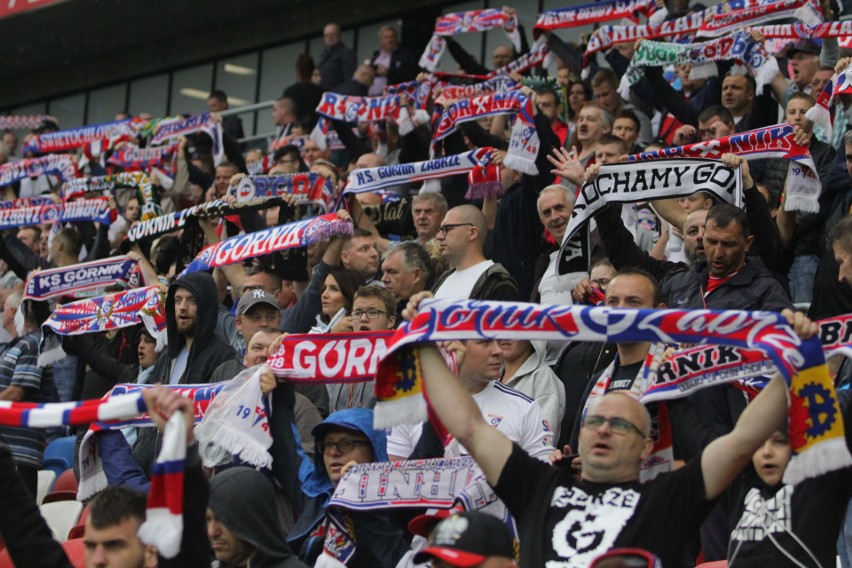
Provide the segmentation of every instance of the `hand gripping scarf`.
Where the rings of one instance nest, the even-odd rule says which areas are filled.
[[[661,341],[669,343],[709,342],[766,351],[788,384],[791,401],[789,413],[790,436],[795,454],[785,475],[785,482],[794,483],[806,477],[852,465],[852,458],[845,443],[839,405],[836,399],[818,338],[802,341],[779,314],[767,312],[700,310],[637,310],[571,306],[546,306],[523,303],[431,300],[423,303],[415,319],[399,329],[377,374],[375,424],[380,428],[400,423],[422,421],[426,416],[422,395],[420,358],[415,344],[422,341],[508,338],[517,339],[572,340],[604,342],[639,341]],[[817,408],[806,407],[807,393],[815,389],[828,395],[830,402]],[[819,428],[827,422],[817,412],[831,412],[835,418],[827,428]]]
[[[70,155],[52,155],[35,158],[29,158],[4,164],[0,168],[0,186],[7,186],[25,178],[46,175],[56,175],[66,182],[75,178],[78,172],[75,164]]]
[[[547,10],[540,13],[534,28],[534,33],[537,37],[544,30],[549,30],[569,28],[626,18],[638,23],[637,13],[648,17],[656,11],[656,6],[654,0],[605,0],[575,7]]]
[[[29,139],[24,148],[24,153],[31,152],[42,154],[69,150],[79,148],[91,143],[99,141],[106,141],[122,137],[135,137],[148,121],[135,118],[131,118],[122,120],[37,135]]]
[[[809,25],[815,25],[823,22],[823,18],[818,5],[814,0],[779,0],[722,13],[716,13],[706,19],[697,33],[698,37],[716,37],[740,30],[747,26],[755,26],[769,22],[791,18]]]
[[[480,148],[461,154],[453,155],[420,162],[353,170],[343,191],[343,195],[379,191],[403,184],[409,184],[461,174],[468,174],[477,169],[487,168],[493,152],[493,148]],[[495,191],[494,185],[486,181],[479,185],[473,183],[470,187],[470,195],[477,195],[481,198],[496,194],[502,194],[502,187]]]
[[[333,203],[335,191],[331,180],[316,173],[299,173],[295,174],[255,175],[241,177],[236,184],[229,187],[229,194],[234,195],[239,204],[259,198],[276,197],[291,195],[296,197],[299,204],[306,203],[318,205],[325,211],[331,209]]]
[[[836,108],[835,100],[837,96],[852,94],[852,64],[845,69],[840,72],[835,74],[820,93],[816,96],[816,105],[807,111],[805,116],[814,123],[822,127],[830,140],[833,136],[833,125]]]
[[[42,339],[39,348],[38,367],[45,367],[65,357],[59,336],[76,335],[109,331],[132,326],[141,322],[156,342],[156,351],[160,353],[166,344],[166,323],[164,297],[154,285],[75,301],[57,307],[42,326]]]
[[[759,377],[770,377],[777,371],[773,361],[762,351],[719,345],[706,345],[678,351],[664,363],[653,369],[649,368],[649,384],[642,396],[642,402],[672,399],[686,396],[698,390],[719,384],[742,382]],[[819,337],[826,359],[837,356],[852,356],[852,314],[819,321]],[[822,392],[816,388],[807,390],[809,406],[815,406],[817,401],[822,402]],[[817,418],[834,419],[832,414],[819,414]]]
[[[500,9],[485,9],[446,14],[437,18],[433,35],[420,60],[419,66],[430,71],[435,71],[439,60],[446,46],[444,38],[461,33],[480,32],[501,28],[505,31],[517,53],[521,48],[521,40],[518,28],[518,19],[516,15],[510,15]]]
[[[202,250],[183,272],[184,274],[237,263],[252,258],[293,248],[304,247],[313,243],[339,236],[351,236],[353,230],[351,222],[340,220],[335,212],[247,234],[235,236],[209,246]]]
[[[12,115],[0,116],[0,129],[19,130],[27,129],[34,130],[42,127],[45,121],[50,121],[58,124],[58,120],[54,117],[49,115],[39,115]]]
[[[186,448],[186,433],[182,415],[176,412],[168,422],[164,433],[162,447],[152,475],[145,523],[140,528],[140,536],[146,544],[155,545],[163,556],[170,558],[178,554],[182,531],[183,474]],[[147,408],[140,392],[101,400],[91,400],[79,402],[40,404],[0,401],[0,424],[13,427],[50,428],[85,425],[94,422],[126,419],[142,414]],[[81,460],[81,469],[90,462]]]
[[[151,180],[145,172],[137,171],[78,179],[67,182],[61,188],[60,195],[65,201],[90,192],[98,192],[111,193],[118,189],[124,188],[135,190],[140,203],[140,219],[145,220],[155,217],[161,213],[159,205],[155,200]]]
[[[49,223],[53,224],[58,223],[84,221],[90,221],[107,224],[111,223],[111,210],[107,198],[94,198],[65,203],[23,207],[12,209],[0,209],[0,230],[25,226]]]
[[[433,138],[438,141],[453,133],[461,123],[476,120],[482,117],[503,114],[517,114],[512,130],[508,153],[504,160],[505,166],[530,175],[538,175],[535,161],[541,144],[535,127],[534,116],[536,111],[533,107],[531,99],[519,91],[508,91],[510,92],[480,96],[455,102],[445,109],[441,116]]]
[[[733,153],[750,160],[775,157],[789,160],[786,191],[785,210],[793,210],[811,213],[819,212],[818,200],[821,188],[814,163],[807,146],[800,146],[795,143],[793,136],[793,126],[786,124],[778,124],[703,142],[632,155],[627,158],[630,162],[654,160],[676,157],[720,158],[725,153]]]
[[[651,41],[642,42],[633,57],[621,81],[619,92],[622,97],[629,97],[630,86],[634,85],[642,79],[645,67],[684,64],[694,65],[689,78],[696,79],[711,77],[717,74],[716,61],[733,60],[746,66],[755,77],[757,92],[761,92],[764,86],[770,83],[778,72],[777,62],[774,57],[768,55],[762,44],[754,41],[747,31],[738,31],[724,37],[699,43],[682,44]]]
[[[594,181],[584,184],[578,192],[576,202],[563,239],[563,250],[573,234],[608,203],[631,203],[639,201],[652,201],[658,199],[688,196],[698,191],[706,191],[723,201],[742,207],[742,180],[740,172],[724,166],[720,161],[705,159],[671,159],[652,163],[632,162],[603,165]]]
[[[414,125],[406,107],[400,104],[400,95],[369,97],[343,95],[331,92],[325,92],[319,104],[315,110],[319,114],[330,119],[354,124],[358,122],[372,122],[385,120],[389,118],[393,119],[399,127],[400,135],[404,136],[414,130]]]
[[[169,118],[158,121],[154,128],[154,132],[149,143],[154,146],[172,143],[182,136],[199,132],[204,132],[210,137],[213,143],[214,165],[219,165],[224,157],[224,149],[222,141],[222,125],[211,117],[211,113],[207,112],[185,118]]]
[[[597,52],[607,50],[617,44],[633,43],[642,38],[654,39],[663,38],[680,38],[696,32],[704,21],[704,11],[664,22],[659,24],[633,25],[605,25],[598,28],[591,36],[584,53],[583,61],[584,73],[591,60],[591,56]]]

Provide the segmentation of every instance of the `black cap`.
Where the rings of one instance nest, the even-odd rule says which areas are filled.
[[[514,558],[512,538],[507,526],[499,519],[489,514],[472,511],[465,511],[451,516],[439,523],[435,528],[429,538],[429,546],[417,554],[412,561],[416,563],[423,563],[435,557],[453,566],[464,567],[472,567],[484,562],[488,557],[495,556]]]
[[[787,57],[792,58],[795,53],[800,52],[815,55],[820,55],[821,51],[821,46],[812,40],[804,39],[800,39],[793,44],[787,51]]]

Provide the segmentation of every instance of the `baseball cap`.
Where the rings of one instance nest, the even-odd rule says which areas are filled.
[[[251,308],[259,304],[266,304],[278,310],[279,308],[277,301],[272,295],[261,289],[254,289],[244,292],[240,299],[239,305],[237,311],[238,315],[243,315],[248,312]]]
[[[481,563],[491,556],[514,558],[514,552],[511,535],[505,524],[494,516],[484,513],[472,511],[465,511],[451,516],[439,523],[430,535],[429,546],[417,554],[412,561],[416,563],[423,563],[435,557],[453,566],[464,567],[471,567]]]
[[[792,58],[795,53],[799,52],[816,55],[820,55],[821,47],[814,41],[806,39],[800,39],[793,44],[788,50],[787,55],[788,58]]]

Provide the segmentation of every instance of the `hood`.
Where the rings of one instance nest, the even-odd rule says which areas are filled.
[[[333,488],[332,484],[326,472],[322,453],[319,448],[319,443],[330,428],[342,428],[363,433],[371,442],[376,462],[388,462],[386,431],[381,429],[377,430],[373,429],[373,410],[364,408],[351,408],[338,411],[330,415],[321,423],[315,426],[312,431],[315,441],[315,450],[313,464],[313,470],[303,484],[303,491],[310,496],[314,497],[322,493],[331,492]]]
[[[522,365],[518,370],[512,380],[512,382],[533,372],[545,361],[547,343],[543,340],[530,340],[533,347],[533,352]]]
[[[175,358],[184,345],[184,341],[177,331],[174,304],[175,293],[178,288],[184,288],[190,291],[196,299],[197,309],[196,327],[192,350],[200,349],[213,339],[218,311],[218,294],[217,287],[213,278],[208,272],[194,272],[185,275],[170,284],[168,290],[165,307],[166,311],[169,358]]]
[[[285,532],[279,521],[273,485],[262,473],[247,467],[234,467],[214,476],[211,481],[208,506],[225,527],[237,537],[252,544],[258,551],[249,564],[253,567],[280,566],[282,561],[294,557],[293,552],[285,542]]]

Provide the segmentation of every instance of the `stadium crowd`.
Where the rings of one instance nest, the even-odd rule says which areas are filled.
[[[74,435],[74,472],[82,487],[96,455],[106,482],[86,499],[85,565],[104,567],[443,566],[524,567],[587,566],[610,549],[634,549],[627,559],[670,567],[725,560],[731,566],[819,566],[850,565],[852,460],[785,484],[785,471],[801,445],[788,428],[788,389],[780,375],[752,389],[745,380],[713,385],[678,398],[642,403],[648,368],[658,368],[691,344],[663,350],[646,336],[582,340],[532,339],[505,333],[431,338],[419,344],[417,373],[430,408],[428,420],[385,427],[374,410],[386,399],[375,368],[357,377],[357,339],[374,351],[392,342],[430,305],[471,308],[469,301],[500,302],[654,310],[737,310],[777,312],[803,342],[818,337],[852,311],[852,86],[852,51],[837,34],[772,35],[765,23],[787,24],[809,9],[826,25],[840,22],[842,7],[833,2],[731,0],[714,11],[698,4],[610,0],[593,17],[577,7],[565,8],[560,24],[537,23],[532,47],[511,6],[457,17],[457,31],[468,32],[477,17],[513,40],[494,49],[490,61],[480,62],[447,33],[432,40],[459,64],[457,74],[429,72],[431,44],[422,58],[401,44],[397,28],[382,27],[373,58],[359,63],[334,22],[324,26],[322,55],[296,57],[297,82],[285,88],[271,110],[277,132],[267,147],[246,146],[240,118],[217,114],[228,109],[227,93],[211,92],[207,114],[166,119],[117,113],[108,135],[63,128],[48,115],[21,129],[8,116],[0,148],[0,307],[0,537],[17,567],[71,566],[73,561],[42,518],[34,500],[48,442]],[[263,465],[194,431],[200,386],[256,382],[262,402],[237,409],[263,421],[270,459]],[[359,464],[403,462],[420,486],[469,455],[488,483],[481,500],[457,497],[436,508],[424,489],[422,507],[398,506],[413,482],[360,478],[364,494],[380,482],[388,506],[343,506]],[[175,416],[186,424],[180,537],[175,552],[166,555],[140,534],[155,486]],[[29,406],[113,398],[118,385],[141,385],[150,423],[121,430],[58,418],[58,424],[28,422]],[[843,357],[829,359],[828,423],[847,424],[852,369]],[[566,21],[607,23],[638,12],[651,19],[634,39],[603,42],[604,29],[580,38]],[[651,29],[674,22],[712,22],[740,15],[739,28],[698,38]],[[745,49],[703,59],[682,46],[721,38]],[[545,52],[557,62],[557,77],[547,77]],[[299,377],[278,371],[302,365]]]

